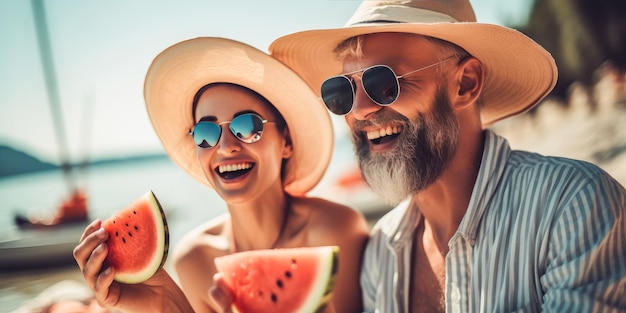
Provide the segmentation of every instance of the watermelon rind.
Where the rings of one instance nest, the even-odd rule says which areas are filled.
[[[158,200],[152,191],[148,191],[125,209],[132,208],[139,204],[144,203],[149,205],[154,224],[156,228],[156,243],[155,250],[145,267],[142,269],[134,271],[125,271],[116,269],[114,280],[125,284],[136,284],[144,282],[155,274],[157,270],[163,266],[167,258],[169,247],[169,232],[164,212]],[[119,214],[126,210],[121,210]]]
[[[311,292],[302,306],[300,312],[318,312],[322,311],[331,299],[337,272],[339,247],[337,246],[325,246],[318,250],[321,262],[316,277],[325,278],[316,280],[311,288]]]

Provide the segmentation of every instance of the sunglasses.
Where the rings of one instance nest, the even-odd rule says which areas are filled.
[[[361,78],[362,87],[366,94],[372,101],[380,106],[388,106],[394,103],[398,99],[400,88],[398,79],[402,78],[406,76],[435,66],[456,57],[452,56],[441,61],[409,72],[402,75],[397,76],[393,70],[388,66],[384,65],[375,65],[364,69],[328,78],[322,83],[321,90],[321,96],[324,103],[331,112],[337,115],[344,115],[350,113],[353,107],[354,98],[356,93],[356,85],[354,80],[350,76],[362,71]]]
[[[248,144],[256,142],[260,140],[264,130],[264,124],[273,122],[261,118],[259,115],[252,113],[246,113],[235,117],[233,120],[219,123],[208,121],[201,121],[195,125],[189,133],[198,147],[205,148],[212,148],[217,144],[221,136],[222,130],[222,125],[229,124],[229,129],[234,136],[241,141]]]

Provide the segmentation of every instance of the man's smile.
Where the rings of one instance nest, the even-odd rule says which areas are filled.
[[[389,126],[372,129],[365,131],[367,137],[371,143],[376,145],[385,143],[390,141],[394,139],[399,135],[402,130],[402,126],[392,125],[387,125]]]

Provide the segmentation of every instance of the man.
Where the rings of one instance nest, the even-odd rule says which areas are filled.
[[[511,150],[506,140],[484,128],[494,122],[529,110],[548,94],[556,82],[556,65],[549,53],[521,33],[501,26],[477,23],[470,3],[466,0],[423,0],[418,1],[364,1],[344,28],[306,31],[281,37],[271,44],[270,52],[297,72],[318,92],[329,111],[344,116],[352,131],[360,166],[369,185],[387,201],[400,204],[381,219],[372,230],[361,274],[364,307],[367,311],[386,312],[533,312],[542,311],[563,312],[626,311],[626,190],[598,167],[585,162]]]

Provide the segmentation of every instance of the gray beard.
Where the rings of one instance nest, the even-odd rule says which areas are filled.
[[[420,113],[414,121],[410,121],[404,116],[391,110],[380,110],[373,120],[355,121],[354,129],[358,130],[367,125],[380,125],[390,121],[401,120],[404,127],[398,137],[392,150],[379,153],[371,153],[369,141],[363,132],[353,132],[353,139],[360,168],[366,181],[375,193],[381,197],[383,201],[391,205],[396,205],[411,195],[424,189],[436,181],[449,164],[455,154],[458,143],[459,126],[448,99],[443,91],[438,91],[435,100],[432,113],[426,116]]]

